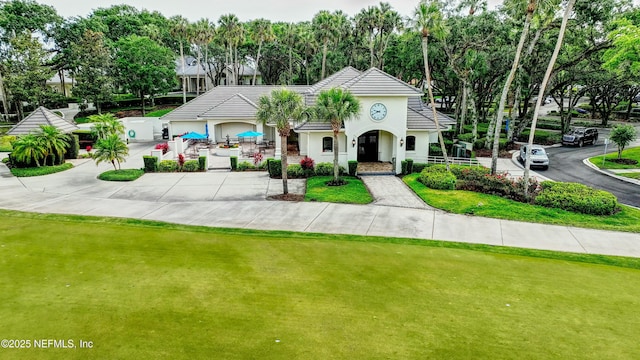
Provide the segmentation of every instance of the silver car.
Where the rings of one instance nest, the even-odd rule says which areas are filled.
[[[531,158],[530,167],[540,167],[546,170],[549,166],[549,159],[545,150],[542,146],[533,144],[531,148]],[[522,164],[525,164],[526,158],[527,145],[523,145],[520,149],[519,160]]]

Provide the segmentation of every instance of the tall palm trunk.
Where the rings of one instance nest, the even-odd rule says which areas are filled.
[[[290,45],[289,50],[289,71],[288,84],[292,84],[293,72],[292,70],[293,66],[292,55],[293,49]]]
[[[437,131],[439,141],[442,151],[447,171],[451,170],[450,169],[449,160],[438,118],[437,117],[436,107],[432,89],[431,78],[428,62],[428,34],[422,33],[422,45],[424,64],[425,71],[427,84],[428,94],[433,116]]]
[[[185,62],[183,44],[181,40],[180,43],[180,54],[181,58],[182,74],[182,80],[183,100],[183,104],[187,103],[186,102],[186,80],[187,80],[185,76]]]
[[[462,80],[462,98],[461,103],[460,114],[459,133],[463,133],[465,123],[466,119],[467,109],[467,103],[469,91],[468,80],[464,77]]]
[[[504,111],[510,87],[515,77],[515,74],[519,64],[524,44],[528,34],[533,14],[533,9],[527,12],[527,14],[519,42],[516,51],[515,57],[510,71],[503,88],[496,116],[495,126],[493,134],[493,147],[492,151],[491,174],[495,175],[497,171],[497,162],[499,150],[499,141],[503,118],[504,118]]]
[[[327,53],[328,49],[328,39],[325,39],[324,42],[323,46],[322,61],[321,76],[321,80],[325,78],[326,62]]]
[[[334,126],[333,133],[333,151],[334,159],[333,161],[334,183],[337,184],[339,180],[339,144],[338,140],[339,128],[338,128],[337,132],[336,130]]]
[[[9,121],[8,110],[9,112],[8,107],[7,92],[5,91],[3,77],[0,71],[0,96],[2,97],[2,101],[5,118],[4,121]]]
[[[201,56],[201,50],[202,49],[198,48],[197,71],[196,78],[197,79],[196,90],[196,96],[199,96],[200,92],[200,81],[199,83],[200,78],[200,74],[201,64],[200,60]]]
[[[262,41],[258,43],[259,44],[256,61],[256,66],[254,70],[252,85],[256,86],[256,80],[259,63],[261,53]]]
[[[556,61],[560,50],[561,49],[567,23],[574,6],[576,0],[569,0],[565,11],[555,47],[547,68],[542,82],[540,86],[539,92],[534,111],[528,143],[527,150],[524,177],[525,190],[524,188],[525,197],[529,196],[528,191],[528,187],[530,167],[531,149],[535,133],[537,122],[539,109],[542,103],[544,94]]]
[[[281,134],[281,170],[283,185],[283,193],[288,195],[288,184],[287,179],[288,181],[287,170],[288,166],[287,155],[287,148],[288,136]]]

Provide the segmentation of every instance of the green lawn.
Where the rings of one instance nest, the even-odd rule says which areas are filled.
[[[619,164],[609,160],[617,159],[618,155],[616,149],[616,152],[607,154],[604,158],[606,158],[603,165],[603,156],[601,155],[590,158],[589,161],[601,169],[635,169],[640,168],[640,147],[633,148],[625,149],[622,153],[622,158],[627,159],[632,159],[638,161],[638,164],[634,165]]]
[[[640,265],[639,260],[531,251],[467,244],[444,243],[367,237],[201,228],[130,220],[32,214],[0,211],[6,221],[0,222],[0,312],[3,339],[65,339],[93,341],[93,349],[0,349],[3,358],[20,359],[136,359],[383,359],[639,359],[637,310],[640,296]],[[633,268],[591,264],[585,261],[606,259],[628,265]],[[553,257],[558,259],[494,253],[501,250]]]
[[[533,205],[513,201],[501,197],[468,191],[436,190],[428,188],[417,180],[419,174],[412,174],[404,177],[404,182],[420,197],[428,204],[439,209],[458,214],[469,214],[486,217],[512,220],[599,229],[633,232],[640,232],[640,210],[622,205],[620,212],[609,216],[598,216],[575,213],[562,210]]]
[[[26,168],[11,168],[11,172],[14,176],[19,177],[28,177],[48,175],[51,174],[67,170],[72,168],[74,165],[68,162],[61,165],[49,166],[45,166]]]
[[[145,115],[147,117],[160,117],[174,110],[174,108],[170,108],[166,109],[163,109],[150,112]]]
[[[307,179],[307,185],[305,197],[305,201],[312,201],[357,204],[367,204],[373,201],[372,197],[365,186],[362,181],[354,177],[342,177],[348,183],[343,186],[329,186],[325,184],[334,178],[331,176],[315,176]]]
[[[112,170],[106,171],[102,173],[98,176],[99,179],[105,181],[134,181],[140,177],[144,174],[144,170],[138,169],[122,169],[118,170]]]
[[[639,179],[640,181],[640,173],[638,172],[632,172],[628,173],[620,173],[616,175],[627,177],[633,179]]]

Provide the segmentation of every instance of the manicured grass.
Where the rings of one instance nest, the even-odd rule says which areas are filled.
[[[640,180],[640,173],[636,172],[632,172],[628,173],[620,173],[616,175],[622,176],[633,179],[637,179]]]
[[[610,160],[617,159],[617,152],[606,154],[604,165],[603,162],[603,156],[601,155],[590,158],[589,161],[593,164],[597,166],[601,169],[636,169],[640,168],[640,146],[639,147],[626,149],[622,152],[622,158],[627,159],[632,159],[638,161],[639,163],[635,165],[631,165],[619,164]]]
[[[201,228],[140,221],[2,212],[0,245],[0,315],[3,333],[13,339],[54,338],[93,341],[93,349],[2,349],[3,357],[15,359],[110,358],[196,359],[205,358],[236,359],[340,359],[344,358],[451,359],[487,358],[496,359],[532,358],[539,359],[639,359],[637,312],[640,289],[640,270],[576,262],[439,247],[438,242],[330,235]],[[571,255],[581,259],[591,259],[590,255]],[[638,268],[638,259],[626,259]],[[46,236],[33,229],[46,229]],[[456,244],[473,248],[473,244]]]
[[[307,179],[307,185],[305,197],[305,201],[312,201],[355,204],[367,204],[373,201],[373,200],[366,187],[361,180],[354,177],[342,177],[348,184],[341,186],[329,186],[325,183],[332,180],[333,176],[315,176]]]
[[[97,177],[101,180],[108,181],[134,181],[140,177],[144,174],[144,170],[138,169],[121,169],[119,170],[110,170],[102,173]]]
[[[420,174],[412,174],[404,177],[404,182],[420,197],[428,204],[439,209],[458,214],[467,214],[493,218],[579,227],[640,233],[640,210],[626,206],[621,205],[621,211],[613,215],[607,216],[598,216],[574,213],[562,210],[516,202],[496,196],[467,191],[439,190],[430,189],[416,180]]]
[[[73,164],[69,163],[65,163],[61,165],[51,166],[46,166],[27,168],[11,168],[11,172],[14,176],[19,177],[28,177],[48,175],[51,174],[67,170],[72,168]]]
[[[160,117],[174,110],[173,108],[169,108],[165,109],[162,109],[150,112],[145,115],[145,117]]]

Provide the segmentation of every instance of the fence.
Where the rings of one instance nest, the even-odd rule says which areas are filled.
[[[473,158],[452,157],[448,157],[449,163],[452,164],[462,165],[477,166],[481,166],[477,159]],[[444,157],[428,156],[427,161],[428,164],[444,164],[445,162]]]

